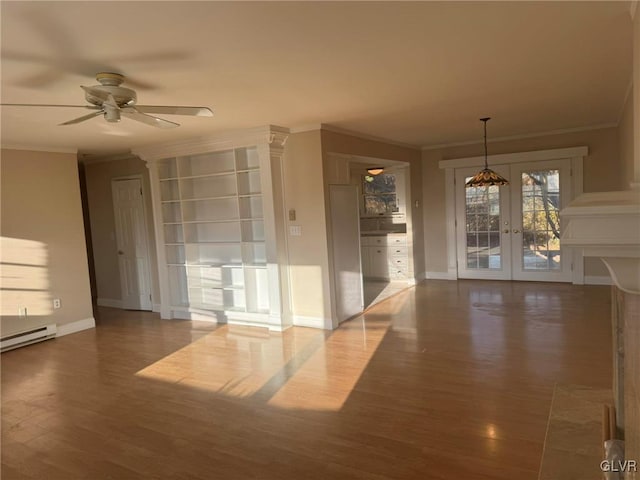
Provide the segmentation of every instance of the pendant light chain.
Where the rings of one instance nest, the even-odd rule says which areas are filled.
[[[488,168],[488,159],[487,136],[487,122],[492,118],[488,117],[479,119],[484,123],[484,169],[479,172],[470,179],[465,185],[467,187],[476,187],[499,186],[507,185],[509,184],[508,180],[501,176],[499,174]]]

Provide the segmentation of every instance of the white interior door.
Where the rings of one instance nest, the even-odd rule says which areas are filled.
[[[112,180],[112,190],[115,220],[115,225],[121,288],[121,298],[124,309],[152,310],[149,267],[148,246],[147,232],[144,211],[141,180],[135,177],[135,179]]]
[[[508,186],[498,187],[466,188],[465,183],[478,169],[477,167],[456,169],[456,235],[458,271],[458,278],[571,282],[571,258],[560,246],[561,229],[559,211],[572,199],[571,184],[571,161],[567,159],[496,166],[492,168],[511,182]]]
[[[511,255],[509,186],[476,187],[466,188],[465,184],[478,170],[477,166],[470,168],[456,169],[456,233],[458,277],[463,278],[511,280]],[[508,178],[509,171],[507,166],[492,167],[497,172]]]
[[[334,281],[336,296],[336,310],[338,321],[343,321],[362,312],[364,307],[364,300],[362,279],[361,262],[358,193],[355,185],[330,185],[330,209],[332,232]]]

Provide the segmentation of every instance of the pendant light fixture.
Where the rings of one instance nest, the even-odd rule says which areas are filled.
[[[472,177],[465,185],[467,188],[472,187],[499,186],[508,185],[509,181],[494,171],[488,168],[487,151],[487,123],[490,119],[490,117],[480,119],[484,124],[484,169],[483,169]]]
[[[384,169],[383,167],[371,167],[367,169],[367,171],[370,175],[375,176],[380,174],[383,173]]]

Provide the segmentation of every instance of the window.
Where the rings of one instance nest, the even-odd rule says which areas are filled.
[[[364,212],[368,215],[390,214],[399,211],[396,192],[396,174],[380,174],[375,176],[364,175],[363,181]]]

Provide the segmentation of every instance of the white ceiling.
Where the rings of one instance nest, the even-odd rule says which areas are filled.
[[[76,149],[89,152],[124,151],[132,147],[210,134],[220,131],[271,124],[294,128],[323,123],[416,146],[472,141],[482,137],[481,116],[492,116],[488,134],[493,138],[617,123],[631,77],[632,44],[629,2],[96,2],[1,2],[2,51],[2,103],[84,104],[80,85],[96,85],[94,77],[98,71],[117,71],[137,82],[138,104],[210,106],[215,112],[214,118],[165,117],[183,123],[180,128],[166,131],[123,119],[120,124],[108,124],[100,117],[81,124],[62,127],[57,124],[86,113],[79,109],[2,107],[2,145],[43,149]]]

